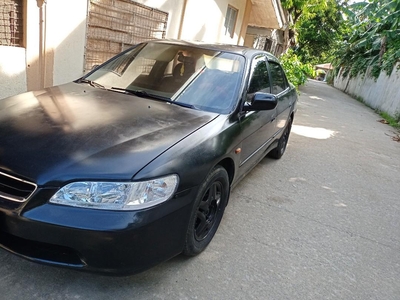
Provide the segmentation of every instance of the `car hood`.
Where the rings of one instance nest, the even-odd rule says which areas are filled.
[[[82,84],[71,83],[35,92],[30,92],[0,100],[0,170],[35,182],[39,185],[57,186],[61,183],[81,179],[106,180],[129,180],[142,168],[166,150],[218,116],[217,114],[185,108],[163,102],[90,87]]]

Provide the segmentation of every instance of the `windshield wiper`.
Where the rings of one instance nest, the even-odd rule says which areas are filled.
[[[107,89],[104,86],[100,84],[93,81],[86,79],[82,78],[78,80],[77,79],[76,83],[86,83],[92,86],[93,87],[104,89]]]
[[[171,101],[167,101],[168,103],[178,105],[180,106],[189,108],[194,109],[198,109],[197,107],[191,104],[189,104],[181,102],[174,101],[170,100]]]
[[[126,93],[124,94],[128,94],[135,95],[141,97],[148,97],[152,98],[161,99],[163,100],[168,98],[151,94],[150,94],[143,90],[134,90],[121,88],[115,87],[113,87],[109,90],[114,91],[118,91]]]
[[[141,97],[146,97],[164,101],[168,103],[173,104],[184,107],[194,109],[198,109],[194,105],[175,101],[171,100],[170,98],[158,95],[151,94],[146,91],[142,90],[133,90],[115,87],[113,87],[109,90],[113,91],[124,92],[122,93],[134,95]]]

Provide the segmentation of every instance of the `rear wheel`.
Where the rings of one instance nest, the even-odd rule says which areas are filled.
[[[216,166],[209,174],[200,187],[192,211],[186,236],[186,240],[183,255],[191,256],[197,255],[205,249],[211,241],[219,225],[223,215],[229,196],[230,189],[229,184],[229,180],[227,172],[222,166]]]
[[[291,130],[292,121],[290,117],[287,124],[287,125],[284,130],[284,132],[278,142],[278,144],[276,148],[271,151],[268,155],[273,158],[278,159],[280,159],[283,155],[285,152],[289,138],[289,137]]]

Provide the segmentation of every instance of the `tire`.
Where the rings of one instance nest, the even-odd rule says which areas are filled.
[[[290,118],[289,118],[287,126],[285,128],[284,132],[278,142],[278,144],[276,148],[271,151],[268,155],[269,156],[275,159],[280,159],[283,155],[285,152],[289,138],[291,130],[292,123],[292,119]]]
[[[186,235],[185,248],[184,246],[183,254],[187,256],[195,256],[204,250],[211,241],[218,228],[228,201],[230,190],[229,178],[226,170],[220,166],[216,166],[208,175],[200,187],[193,207]]]

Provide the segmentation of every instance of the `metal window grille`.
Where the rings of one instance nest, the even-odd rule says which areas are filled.
[[[0,0],[0,45],[7,46],[23,46],[23,0]]]
[[[89,5],[89,11],[87,29],[87,36],[85,52],[85,72],[91,70],[94,65],[100,64],[129,47],[141,42],[153,39],[160,39],[165,38],[168,17],[168,13],[139,4],[130,0],[90,0]]]

